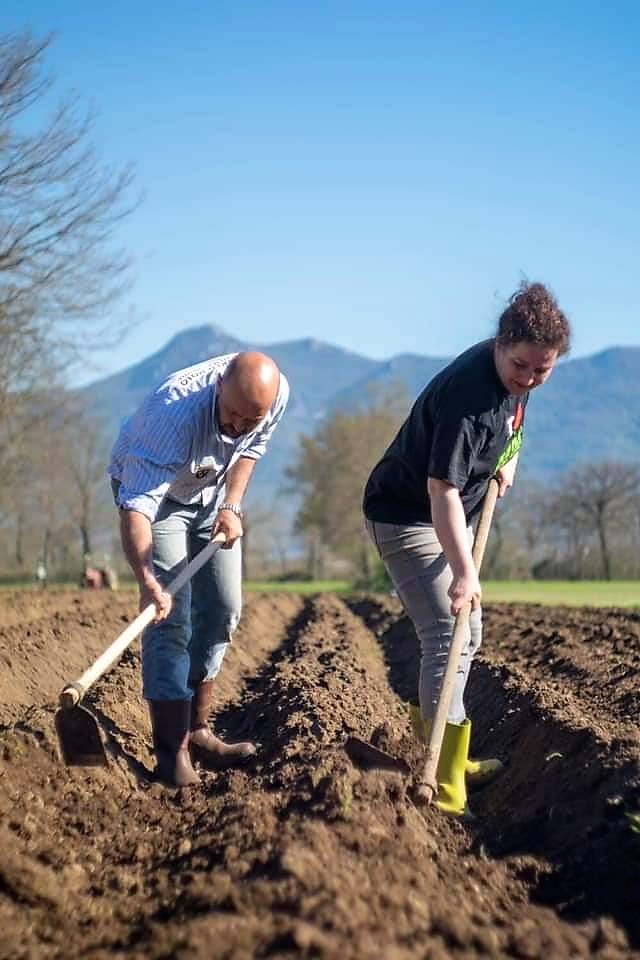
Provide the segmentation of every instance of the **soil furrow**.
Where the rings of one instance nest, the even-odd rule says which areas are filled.
[[[140,695],[139,653],[135,645],[88,699],[104,725],[112,761],[106,770],[66,770],[59,761],[52,729],[53,702],[62,682],[80,672],[135,612],[133,596],[54,597],[38,600],[43,616],[34,619],[24,650],[14,617],[21,604],[13,600],[4,626],[0,601],[0,655],[13,662],[15,676],[0,683],[0,910],[4,956],[37,958],[139,956],[241,960],[307,957],[348,960],[471,957],[600,957],[607,960],[637,956],[640,937],[632,902],[640,856],[640,837],[630,830],[628,814],[637,800],[634,728],[625,715],[634,705],[635,621],[590,611],[564,621],[564,611],[488,610],[485,658],[477,664],[469,693],[476,747],[493,746],[512,758],[503,779],[472,798],[478,820],[471,826],[446,819],[434,808],[418,811],[410,799],[410,777],[355,767],[343,749],[347,735],[371,738],[418,769],[422,754],[410,734],[405,701],[414,698],[418,676],[416,640],[396,601],[382,597],[354,597],[348,604],[334,597],[251,596],[217,685],[216,730],[260,741],[260,753],[240,770],[203,774],[202,786],[189,792],[170,791],[152,782],[148,721]]]
[[[159,857],[156,873],[172,890],[188,881],[188,890],[178,896],[164,922],[179,920],[180,933],[173,947],[178,955],[199,949],[201,932],[213,912],[238,913],[251,919],[249,925],[237,931],[224,956],[298,956],[310,948],[319,956],[363,957],[432,955],[477,956],[485,954],[572,956],[590,952],[597,934],[593,926],[564,924],[543,908],[529,907],[529,926],[521,930],[521,912],[527,903],[527,872],[535,868],[522,858],[508,865],[473,855],[470,836],[458,823],[444,820],[434,809],[421,815],[408,800],[401,776],[357,771],[339,748],[347,732],[364,734],[383,719],[385,743],[410,753],[406,716],[387,681],[383,661],[368,631],[337,600],[324,598],[308,605],[256,686],[256,698],[249,703],[263,730],[263,750],[251,781],[230,782],[216,811],[214,831],[193,805],[184,815],[192,824],[190,849],[176,857]],[[465,910],[452,909],[452,891],[465,896]],[[251,793],[238,802],[238,788]]]
[[[4,841],[0,846],[0,920],[9,932],[2,956],[55,957],[98,956],[101,944],[111,950],[126,946],[136,914],[146,915],[160,907],[152,898],[155,878],[151,875],[156,847],[181,840],[183,805],[191,801],[148,780],[150,765],[148,722],[140,694],[138,654],[135,649],[127,653],[89,699],[98,715],[109,719],[108,738],[115,761],[106,769],[81,770],[64,768],[59,761],[53,729],[53,706],[33,706],[23,712],[23,718],[3,732],[0,768],[0,819]],[[225,678],[220,678],[218,703],[230,713],[234,701],[240,711],[247,680],[278,645],[289,620],[297,614],[303,601],[284,595],[259,603],[249,602],[244,621],[229,653]],[[214,775],[204,774],[204,785],[193,802],[205,803],[206,784]],[[70,633],[84,631],[82,623],[67,623]],[[66,663],[75,664],[75,650]],[[115,742],[122,746],[120,753],[112,748]]]
[[[514,861],[515,872],[527,878],[530,899],[553,906],[559,916],[579,921],[614,917],[621,939],[640,946],[640,924],[637,913],[634,877],[637,873],[640,852],[627,815],[640,807],[640,772],[638,762],[640,740],[636,726],[617,710],[614,698],[609,714],[585,709],[600,676],[618,672],[619,664],[601,656],[594,660],[588,685],[570,680],[560,685],[543,667],[545,646],[539,632],[543,628],[557,646],[564,631],[576,646],[580,645],[579,624],[586,635],[625,638],[624,657],[634,657],[635,617],[626,631],[624,618],[615,611],[610,634],[606,611],[593,611],[590,618],[574,616],[569,624],[549,632],[549,616],[541,616],[542,607],[531,612],[532,628],[522,629],[528,610],[519,608],[507,620],[502,609],[489,609],[486,618],[488,641],[472,674],[466,704],[474,722],[474,745],[477,755],[496,754],[509,762],[505,774],[471,801],[479,819],[473,827],[477,848]],[[417,641],[412,627],[395,601],[360,598],[350,605],[373,626],[383,650],[393,686],[402,696],[415,697],[419,664]],[[542,651],[533,672],[523,666],[530,663],[526,637]],[[505,663],[504,647],[516,650],[513,667]],[[524,856],[529,861],[523,875],[518,860]]]

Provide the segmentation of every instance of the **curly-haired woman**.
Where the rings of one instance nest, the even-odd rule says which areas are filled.
[[[570,324],[547,288],[541,283],[524,284],[511,297],[499,320],[495,337],[472,346],[441,371],[420,394],[403,426],[367,480],[363,504],[367,527],[409,617],[413,621],[421,646],[418,729],[425,739],[437,705],[457,612],[468,602],[472,603],[469,634],[459,665],[439,761],[437,805],[447,812],[459,815],[466,811],[466,779],[486,780],[500,769],[499,761],[471,761],[468,755],[471,727],[462,701],[471,662],[481,643],[480,584],[471,554],[472,524],[478,514],[491,477],[496,476],[502,497],[513,483],[529,392],[547,381],[558,358],[570,349]]]

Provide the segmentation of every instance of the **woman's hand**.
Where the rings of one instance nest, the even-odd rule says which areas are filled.
[[[498,497],[502,498],[512,486],[514,481],[518,458],[516,454],[502,467],[496,473],[496,479],[498,482]]]
[[[466,572],[460,575],[454,575],[451,585],[448,591],[448,595],[451,601],[451,612],[453,616],[457,616],[466,603],[471,603],[472,609],[476,609],[480,605],[481,595],[481,587],[477,572],[473,569]]]
[[[480,603],[481,589],[471,550],[465,514],[459,494],[456,488],[444,481],[430,477],[428,481],[428,490],[435,530],[453,574],[453,579],[447,594],[451,601],[451,612],[455,617],[465,604],[470,602],[475,609]]]

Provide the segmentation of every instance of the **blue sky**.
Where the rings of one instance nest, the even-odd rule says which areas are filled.
[[[28,27],[36,34],[56,33],[48,61],[61,95],[72,90],[99,109],[94,138],[101,156],[110,163],[135,162],[143,203],[118,236],[135,258],[135,284],[122,310],[132,303],[141,319],[123,345],[91,371],[90,379],[126,367],[153,352],[181,329],[212,322],[254,345],[313,336],[380,359],[404,352],[449,356],[490,333],[502,305],[523,276],[548,283],[574,324],[574,355],[585,355],[615,344],[640,344],[637,302],[640,215],[639,4],[540,3],[319,2],[117,2],[95,5],[75,0],[2,0],[2,32]]]

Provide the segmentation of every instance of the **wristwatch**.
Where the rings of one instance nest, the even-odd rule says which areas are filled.
[[[218,512],[225,510],[229,511],[235,514],[238,518],[243,519],[243,513],[240,505],[236,503],[225,502],[218,508]]]

